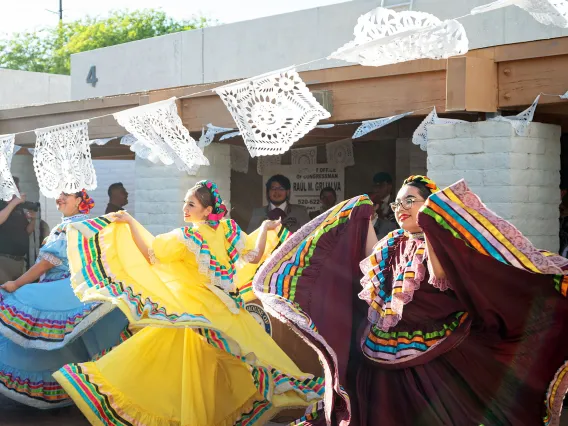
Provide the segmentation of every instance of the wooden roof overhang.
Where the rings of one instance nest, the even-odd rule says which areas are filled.
[[[440,114],[459,117],[467,114],[476,121],[479,113],[511,112],[520,111],[530,105],[539,93],[562,94],[568,90],[568,37],[558,38],[472,50],[467,55],[443,60],[421,60],[380,67],[349,66],[301,72],[301,77],[325,108],[333,113],[327,123],[345,123],[389,116],[414,110],[416,116],[425,116],[434,105]],[[233,120],[219,97],[210,91],[200,93],[226,83],[171,88],[138,93],[4,110],[0,110],[0,134],[33,131],[16,137],[16,144],[32,148],[35,143],[34,129],[113,113],[125,109],[170,98],[197,95],[178,100],[178,110],[184,124],[197,138],[203,126],[209,123],[225,127],[235,127]],[[559,124],[568,132],[568,102],[557,97],[541,97],[535,120]],[[299,145],[312,145],[350,137],[357,125],[350,125],[324,129],[315,129],[300,141]],[[90,120],[89,131],[91,139],[123,136],[126,132],[111,116]],[[102,158],[130,155],[127,147],[121,146],[115,141],[101,147],[92,146],[93,157]],[[241,138],[229,139],[228,143],[242,143]],[[389,133],[388,126],[383,131]]]

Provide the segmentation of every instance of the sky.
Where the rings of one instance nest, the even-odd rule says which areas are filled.
[[[172,17],[180,20],[189,18],[193,15],[203,15],[217,20],[221,23],[228,23],[241,21],[337,3],[349,0],[63,0],[64,20],[74,20],[87,15],[95,16],[100,15],[106,15],[110,10],[123,9],[129,9],[160,8]],[[4,4],[0,16],[0,33],[7,34],[14,32],[28,31],[57,24],[58,15],[47,10],[57,11],[59,7],[59,0],[18,0],[14,1],[1,0]]]

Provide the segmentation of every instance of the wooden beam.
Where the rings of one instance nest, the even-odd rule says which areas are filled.
[[[499,86],[499,108],[506,109],[517,109],[531,104],[539,93],[562,94],[566,92],[568,88],[568,54],[561,56],[554,56],[525,60],[518,60],[498,64]],[[541,97],[539,104],[558,103],[564,102],[559,97]]]
[[[16,144],[30,147],[35,145],[35,135],[34,130],[75,121],[89,119],[89,139],[94,139],[123,136],[127,133],[123,127],[118,124],[111,114],[130,108],[139,106],[141,102],[147,102],[148,97],[137,94],[70,102],[19,108],[11,110],[0,110],[0,134],[23,133],[16,136]]]
[[[331,91],[333,99],[333,122],[344,122],[371,119],[436,106],[440,112],[444,112],[446,92],[445,70],[410,74],[362,79],[354,79],[329,83],[314,84],[309,87],[311,91]],[[191,131],[198,131],[214,117],[215,125],[225,127],[235,127],[234,121],[219,97],[215,95],[200,95],[192,98],[182,99],[182,119],[185,126]]]
[[[448,63],[446,79],[446,111],[464,111],[487,112],[497,112],[497,107],[498,69],[496,63],[491,59],[480,57],[469,57],[463,56],[448,59]]]
[[[60,114],[84,112],[89,113],[95,110],[111,109],[118,111],[135,106],[140,105],[140,94],[125,95],[97,98],[82,100],[30,106],[18,108],[0,110],[0,120],[15,119],[19,118],[43,116]]]
[[[496,62],[506,62],[538,58],[566,55],[568,54],[568,37],[561,37],[545,40],[541,40],[528,42],[497,46],[494,47],[495,54],[494,56]]]

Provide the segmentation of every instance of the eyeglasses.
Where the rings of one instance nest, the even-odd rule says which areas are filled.
[[[413,207],[414,203],[421,202],[425,202],[425,200],[420,200],[413,198],[407,198],[401,201],[397,201],[390,203],[390,207],[393,212],[397,211],[399,207],[403,209],[404,210],[409,210]]]
[[[272,187],[268,190],[273,191],[286,191],[286,189],[280,186],[276,187]]]

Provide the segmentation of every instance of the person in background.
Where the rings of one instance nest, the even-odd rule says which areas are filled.
[[[374,212],[371,221],[374,230],[377,238],[379,241],[391,232],[398,228],[394,215],[390,207],[391,196],[393,184],[391,175],[385,172],[378,172],[373,178],[373,187],[370,192],[369,196],[373,203],[373,208]]]
[[[370,197],[375,207],[375,211],[379,218],[388,220],[396,224],[396,222],[394,215],[390,208],[390,203],[392,200],[393,180],[390,174],[385,172],[377,172],[373,178],[373,188],[371,192]]]
[[[40,220],[40,248],[44,246],[48,237],[50,233],[50,228],[48,224],[48,223],[43,220]]]
[[[259,227],[264,220],[274,220],[281,219],[283,226],[287,228],[290,232],[295,232],[311,220],[306,208],[302,206],[289,203],[291,188],[291,184],[289,179],[282,175],[274,175],[266,182],[266,194],[268,205],[266,206],[254,209],[252,215],[248,228],[249,234]]]
[[[35,224],[35,212],[26,213],[20,205],[26,201],[26,194],[22,193],[20,198],[15,196],[8,202],[0,200],[0,283],[13,280],[20,276],[24,270],[25,266],[25,258],[28,253],[29,247],[29,235],[33,232]],[[19,191],[19,178],[14,176],[14,181]]]
[[[105,214],[114,213],[122,210],[128,203],[128,193],[122,183],[120,182],[111,184],[108,189],[109,202],[105,211]]]
[[[311,220],[323,213],[327,211],[336,205],[337,201],[337,195],[334,189],[330,187],[326,187],[321,190],[320,195],[320,201],[321,207],[319,210],[308,213]]]

